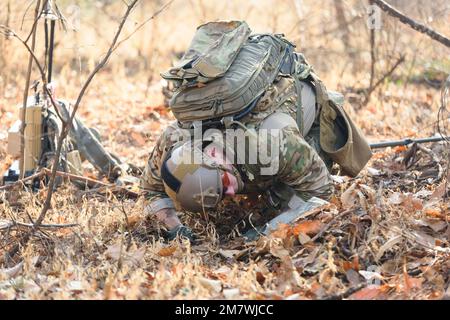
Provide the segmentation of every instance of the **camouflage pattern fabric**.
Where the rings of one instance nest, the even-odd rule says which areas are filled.
[[[238,53],[240,49],[247,39],[251,32],[249,27],[245,21],[217,21],[215,22],[209,22],[199,26],[189,47],[181,59],[171,68],[160,75],[167,80],[176,80],[182,83],[192,82],[193,81],[205,83],[225,74]]]
[[[140,180],[140,186],[144,193],[148,198],[152,198],[156,196],[168,197],[164,194],[164,186],[160,175],[161,165],[163,161],[172,147],[176,146],[178,138],[184,131],[178,126],[176,121],[169,125],[158,139],[150,155]]]
[[[304,138],[297,127],[288,126],[281,130],[280,144],[272,155],[277,157],[278,169],[271,175],[261,174],[261,169],[265,167],[261,163],[249,164],[235,164],[241,174],[245,184],[243,193],[257,193],[262,195],[269,209],[278,210],[286,208],[291,197],[295,194],[306,200],[314,196],[326,199],[333,193],[333,184],[325,161],[330,165],[330,160],[321,151],[318,141],[318,122],[316,122],[308,135]],[[292,117],[296,111],[295,101],[297,97],[293,86],[294,80],[290,77],[280,77],[265,93],[253,112],[240,120],[243,125],[258,132],[259,126],[266,117],[273,113],[275,109],[288,114]],[[151,154],[141,179],[141,187],[148,202],[167,196],[164,192],[164,188],[160,174],[161,165],[171,148],[176,146],[177,136],[185,134],[175,121],[165,130],[158,140]],[[273,137],[268,135],[266,143],[271,146]]]

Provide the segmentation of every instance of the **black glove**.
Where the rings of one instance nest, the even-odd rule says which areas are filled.
[[[171,241],[172,240],[173,240],[178,236],[188,239],[191,243],[195,243],[195,237],[191,229],[181,224],[167,232],[167,240]]]

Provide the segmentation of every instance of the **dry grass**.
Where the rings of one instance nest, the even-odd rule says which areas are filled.
[[[243,217],[251,212],[257,217],[258,211],[232,204],[206,222],[198,216],[184,215],[183,220],[198,232],[202,240],[198,246],[191,247],[186,243],[165,244],[159,239],[160,227],[143,215],[141,202],[118,198],[112,194],[86,195],[69,184],[57,190],[45,223],[78,223],[80,227],[40,232],[20,254],[21,260],[3,261],[0,267],[0,299],[28,298],[43,299],[81,298],[86,299],[144,298],[149,299],[221,298],[270,299],[284,298],[317,299],[345,293],[349,288],[359,288],[368,282],[363,278],[380,273],[380,285],[339,296],[346,298],[442,298],[449,285],[449,207],[443,196],[444,190],[443,180],[436,181],[436,163],[423,151],[411,152],[399,148],[376,153],[368,168],[358,178],[335,184],[338,190],[333,205],[310,217],[311,225],[281,228],[275,234],[256,243],[244,244],[239,236],[244,226]],[[143,166],[157,136],[172,118],[164,106],[158,73],[168,67],[177,54],[186,48],[198,24],[215,19],[246,19],[254,31],[282,32],[296,43],[329,87],[347,93],[347,109],[371,140],[390,138],[423,136],[434,133],[440,93],[423,79],[442,79],[442,74],[449,71],[448,50],[387,18],[377,36],[377,75],[382,75],[402,52],[407,55],[406,62],[375,92],[369,104],[360,109],[358,89],[368,87],[370,58],[363,3],[357,0],[344,2],[350,27],[350,46],[346,47],[329,1],[296,1],[304,4],[299,11],[295,1],[174,1],[172,6],[130,39],[113,57],[107,68],[95,79],[80,108],[80,115],[86,123],[99,129],[106,147],[127,162]],[[87,1],[79,1],[81,17],[79,32],[58,33],[55,75],[59,85],[57,95],[70,100],[76,97],[84,78],[107,47],[123,6],[119,0],[98,8]],[[11,160],[6,155],[6,132],[17,117],[23,89],[26,56],[19,44],[2,38],[0,44],[0,166],[4,169]],[[45,193],[14,192],[0,193],[0,219],[29,222],[28,215],[36,219]],[[405,4],[402,8],[413,16],[444,32],[450,11],[431,12],[425,4],[417,7]],[[132,18],[126,31],[131,32],[134,21],[142,21],[164,3],[144,1]],[[11,1],[10,26],[19,31],[25,1]],[[6,250],[17,237],[18,230],[11,230],[0,234],[0,251]],[[449,146],[437,143],[432,150],[445,169]],[[307,240],[325,227],[322,236],[312,242]],[[7,20],[6,10],[0,8],[0,24]],[[408,167],[402,162],[406,156],[417,161]],[[26,34],[30,24],[30,12],[21,34]],[[85,165],[86,174],[95,174],[91,166]],[[72,3],[59,1],[63,11]],[[433,13],[434,21],[426,20]],[[340,217],[350,207],[352,211]]]

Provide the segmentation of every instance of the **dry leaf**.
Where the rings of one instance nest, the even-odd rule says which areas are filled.
[[[263,285],[266,279],[266,278],[262,272],[258,271],[257,273],[256,271],[256,279],[260,285]]]
[[[297,236],[301,233],[305,234],[309,236],[313,236],[317,234],[322,228],[323,227],[323,223],[321,221],[317,220],[313,220],[309,221],[303,221],[295,225],[292,229],[293,235]]]
[[[166,247],[159,250],[158,253],[159,256],[165,257],[173,255],[177,248],[176,246],[168,246],[170,247]]]
[[[417,242],[430,248],[434,248],[436,245],[436,239],[433,237],[423,232],[419,231],[415,231],[410,234],[414,237]]]
[[[130,262],[136,265],[138,265],[142,262],[144,258],[145,250],[146,250],[144,246],[136,250],[127,252],[125,247],[123,246],[119,243],[114,245],[109,246],[105,253],[106,256],[111,259],[115,261],[118,261],[121,257],[124,262]]]
[[[14,225],[14,222],[7,220],[0,220],[0,229],[6,229]]]
[[[104,299],[107,300],[111,299],[113,293],[112,282],[114,280],[110,279],[107,279],[104,286],[103,293]]]
[[[290,254],[288,250],[285,248],[283,246],[281,242],[282,241],[270,241],[269,246],[270,244],[270,253],[276,257],[277,257],[284,261],[285,259],[290,258]]]
[[[375,257],[376,262],[378,262],[385,252],[393,248],[397,243],[401,242],[403,237],[401,235],[397,235],[385,242],[380,248],[377,253]]]
[[[379,170],[371,167],[367,167],[367,169],[368,173],[372,176],[378,176],[382,174],[383,173]]]
[[[346,271],[346,277],[349,282],[352,286],[355,286],[361,283],[360,274],[359,276],[358,272],[353,269],[350,269]]]
[[[388,199],[388,200],[390,204],[394,204],[396,205],[401,204],[404,200],[404,195],[398,192],[394,192]]]
[[[237,288],[233,288],[231,289],[224,289],[223,292],[225,299],[230,300],[235,300],[239,298],[240,294],[241,294],[239,289]]]
[[[212,290],[217,293],[221,292],[222,288],[222,284],[220,280],[212,280],[207,278],[201,277],[198,279],[201,285],[206,288]]]
[[[24,263],[22,260],[21,262],[14,266],[10,268],[6,269],[0,269],[0,275],[4,274],[5,276],[6,274],[7,278],[14,278],[17,276],[22,272]]]
[[[112,245],[108,247],[105,253],[107,257],[111,258],[111,259],[116,261],[120,259],[122,249],[122,245],[120,243],[118,244]]]
[[[161,123],[156,121],[153,121],[149,127],[150,127],[150,132],[157,132],[161,130]]]
[[[142,147],[143,146],[146,144],[146,140],[144,136],[141,133],[133,131],[131,133],[131,137],[133,140],[135,145],[138,146]]]
[[[285,239],[291,236],[292,234],[292,228],[290,225],[282,223],[280,223],[279,225],[278,223],[277,229],[271,232],[270,235],[272,238],[276,238]]]
[[[357,199],[358,199],[356,190],[357,184],[355,183],[353,183],[346,191],[342,193],[341,198],[341,202],[344,209],[349,209],[353,207],[356,203]]]
[[[230,267],[224,265],[218,268],[219,269],[214,270],[214,273],[219,275],[220,276],[224,276],[228,275],[231,271]]]
[[[430,199],[440,199],[445,195],[446,191],[446,182],[443,182],[436,188],[432,194],[431,193]]]
[[[300,244],[303,245],[304,245],[310,242],[311,240],[311,238],[307,235],[304,233],[300,232],[297,236],[297,240],[298,239]]]
[[[342,267],[344,270],[345,271],[352,270],[359,271],[359,260],[358,256],[355,256],[352,261],[343,261],[342,263]]]
[[[70,291],[81,291],[83,290],[83,286],[81,281],[70,281],[67,286],[67,289]]]
[[[404,207],[409,211],[417,210],[421,210],[423,207],[422,200],[419,199],[415,197],[411,194],[403,194],[398,192],[394,192],[389,198],[388,200],[390,204],[398,205],[402,205]]]
[[[349,298],[349,299],[354,300],[366,300],[383,299],[385,298],[385,294],[382,286],[370,286],[365,288],[364,288],[352,294]]]
[[[422,200],[419,199],[412,196],[413,195],[408,195],[406,201],[404,201],[402,205],[408,210],[411,211],[416,210],[421,210],[423,209],[423,205]]]
[[[407,150],[409,148],[406,146],[397,146],[393,148],[394,152],[399,153]]]
[[[406,294],[410,294],[409,293],[412,289],[419,290],[422,288],[422,284],[423,280],[422,278],[413,278],[409,276],[406,269],[406,265],[404,265],[403,270],[404,285],[403,290]],[[402,286],[398,286],[398,291],[402,291]]]
[[[240,251],[238,250],[229,250],[219,249],[219,254],[223,256],[225,258],[229,259],[233,259],[236,255],[240,253]]]
[[[383,280],[383,278],[380,274],[380,273],[372,271],[360,270],[359,273],[361,275],[368,281],[377,280]]]
[[[127,217],[127,222],[129,227],[134,227],[137,223],[142,221],[143,219],[143,218],[140,214],[134,213],[136,214],[132,214]],[[134,191],[136,190],[131,190]]]
[[[435,232],[439,232],[443,230],[448,226],[447,222],[439,220],[431,219],[422,219],[424,220],[419,220],[418,219],[417,224],[421,226],[425,226],[430,228]]]
[[[422,287],[423,282],[423,278],[414,278],[410,277],[409,280],[409,282],[410,288],[416,290],[420,290]]]
[[[428,217],[434,218],[438,218],[445,219],[445,216],[442,214],[440,209],[432,208],[428,208],[424,210],[425,215]]]
[[[137,265],[141,264],[144,260],[145,252],[146,252],[146,248],[147,247],[143,246],[142,247],[138,249],[131,254],[127,257],[127,260],[129,260],[135,264]]]

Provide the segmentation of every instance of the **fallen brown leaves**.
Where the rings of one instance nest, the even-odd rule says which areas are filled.
[[[74,190],[68,185],[58,190],[48,218],[50,223],[79,223],[81,227],[37,234],[30,247],[21,253],[22,261],[3,262],[0,272],[0,297],[5,299],[20,298],[73,298],[110,299],[152,298],[173,299],[195,298],[254,299],[441,299],[447,290],[450,271],[450,251],[449,205],[445,198],[446,190],[442,181],[434,187],[433,180],[407,183],[411,171],[420,170],[422,154],[416,154],[416,164],[407,170],[392,172],[393,162],[400,163],[406,151],[386,153],[385,158],[373,160],[365,173],[356,179],[345,179],[337,186],[340,190],[328,205],[292,225],[282,224],[268,236],[251,243],[244,243],[239,232],[249,226],[244,223],[252,209],[252,205],[245,205],[246,197],[227,204],[223,212],[210,216],[209,222],[196,215],[182,215],[184,222],[192,227],[200,237],[200,243],[192,247],[185,242],[162,243],[159,239],[159,226],[143,217],[140,201],[119,199],[114,194],[74,196]],[[22,221],[21,210],[27,210],[32,217],[38,213],[34,202],[39,200],[39,194],[16,191],[16,207],[5,198],[3,205],[7,218]],[[9,234],[2,234],[1,244],[8,246],[17,234],[18,230],[10,230]]]
[[[449,145],[435,144],[430,148],[432,154],[408,147],[379,150],[357,179],[344,179],[336,184],[337,194],[333,197],[331,207],[314,214],[292,226],[284,225],[270,235],[252,243],[243,243],[240,232],[269,218],[260,214],[261,201],[256,197],[236,200],[235,206],[229,204],[206,222],[199,216],[183,214],[182,219],[199,234],[200,243],[192,247],[185,243],[163,243],[159,240],[161,226],[143,217],[141,203],[106,192],[81,193],[67,185],[58,189],[45,223],[78,223],[81,227],[36,233],[29,247],[21,251],[22,260],[5,261],[0,258],[0,299],[329,299],[439,299],[450,296],[449,275],[450,210],[445,179],[438,179],[439,169],[432,156],[436,156],[444,169]],[[113,61],[86,94],[80,115],[88,126],[98,128],[104,146],[127,162],[143,167],[155,141],[163,129],[173,118],[164,104],[158,72],[171,64],[172,52],[188,46],[189,37],[183,37],[188,27],[193,30],[199,22],[192,18],[181,28],[168,26],[165,19],[151,27],[158,32],[150,49],[147,41],[136,41],[142,48],[133,43]],[[346,109],[371,141],[433,135],[435,126],[438,92],[425,84],[418,85],[408,81],[402,84],[386,81],[364,109],[356,110],[348,103]],[[360,86],[367,77],[364,58],[357,64],[345,58],[347,48],[337,44],[335,33],[314,38],[315,28],[306,28],[315,42],[301,48],[314,65],[329,88],[347,92],[347,102],[351,96],[351,86]],[[6,43],[4,53],[9,53],[6,66],[0,70],[0,169],[5,170],[12,160],[6,156],[7,129],[18,117],[17,103],[21,100],[23,77],[21,73],[23,56],[13,43]],[[80,62],[71,67],[74,50],[60,50],[57,62],[58,95],[71,100],[78,89],[80,80],[93,62],[91,57],[103,53],[102,40],[91,46],[92,39],[101,39],[104,34],[80,34],[64,34],[65,43],[78,42],[82,48],[74,58]],[[15,191],[0,193],[0,219],[28,223],[38,215],[45,192],[31,193]],[[422,47],[411,46],[411,34],[404,34],[401,39],[394,37],[399,49],[422,53],[420,59],[440,61],[444,54],[424,42]],[[22,230],[11,228],[0,233],[0,253],[10,247]],[[127,69],[124,64],[146,58],[149,49],[154,62],[141,70]],[[298,17],[287,14],[279,22],[279,30],[290,30]],[[311,5],[310,25],[324,25],[323,14]],[[408,79],[423,79],[421,67],[408,70]],[[263,26],[273,22],[272,16],[257,15],[254,19]],[[92,167],[85,163],[85,175],[93,179],[98,178]],[[224,15],[211,3],[206,9],[209,15]],[[23,10],[20,3],[11,2],[15,15]],[[92,15],[103,26],[109,18]],[[184,10],[174,10],[173,14],[186,15]],[[260,5],[270,8],[274,4],[270,1]],[[257,8],[250,3],[245,10]],[[225,14],[232,14],[233,4]],[[399,81],[405,79],[399,70]],[[334,20],[334,13],[325,14]]]
[[[176,251],[177,247],[175,246],[170,246],[162,248],[158,251],[158,255],[163,257],[167,257],[170,256]]]

